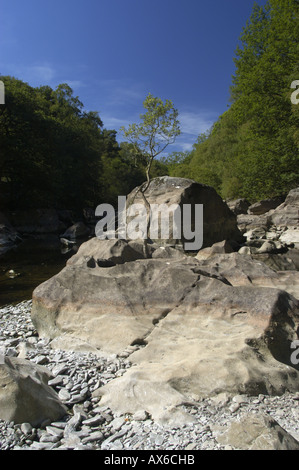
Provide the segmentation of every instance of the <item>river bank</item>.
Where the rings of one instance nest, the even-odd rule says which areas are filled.
[[[286,394],[281,397],[271,397],[263,395],[252,397],[244,395],[231,398],[224,396],[200,400],[199,402],[185,405],[194,418],[194,423],[180,427],[166,427],[154,422],[148,414],[117,416],[109,408],[101,406],[99,398],[94,398],[92,394],[100,386],[104,385],[125,373],[132,365],[129,358],[115,356],[102,358],[89,353],[74,352],[51,349],[48,340],[38,338],[30,317],[31,300],[17,305],[0,308],[0,351],[11,357],[18,355],[36,364],[41,364],[52,372],[53,379],[49,382],[63,400],[68,409],[68,414],[60,422],[46,422],[39,428],[34,428],[27,423],[17,424],[0,420],[0,450],[128,450],[166,450],[170,451],[225,450],[238,449],[236,437],[231,441],[236,444],[225,443],[226,439],[222,432],[233,423],[241,423],[248,418],[258,420],[261,415],[273,419],[293,437],[299,439],[299,414],[297,394]],[[252,442],[248,442],[248,446],[256,444],[253,437]],[[244,449],[245,444],[240,442],[240,447]],[[252,432],[247,424],[247,432]]]

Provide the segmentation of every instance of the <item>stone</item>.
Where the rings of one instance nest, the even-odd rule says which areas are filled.
[[[272,211],[269,212],[271,224],[277,226],[286,226],[289,228],[294,227],[298,227],[299,221],[299,188],[294,188],[296,189],[291,190],[286,198],[285,202]]]
[[[196,259],[200,260],[203,259],[207,259],[217,254],[232,253],[235,251],[232,245],[229,241],[225,240],[224,241],[214,244],[210,247],[205,248],[199,251],[196,256]]]
[[[77,222],[67,229],[64,234],[63,233],[61,237],[62,239],[71,240],[76,240],[86,236],[89,234],[89,228],[82,222]]]
[[[237,226],[237,222],[235,214],[229,209],[227,205],[212,187],[198,183],[189,179],[164,176],[152,179],[148,188],[145,194],[149,204],[164,204],[168,205],[177,204],[183,209],[183,205],[187,204],[194,208],[195,204],[202,204],[204,208],[203,227],[203,248],[210,246],[215,243],[220,242],[224,239],[238,241],[242,239],[241,234]],[[192,240],[186,240],[183,233],[180,240],[174,239],[172,230],[170,230],[169,238],[165,240],[153,240],[163,245],[168,244],[174,245],[175,244],[184,245]],[[127,197],[127,208],[133,203],[138,204],[144,204],[139,188],[135,188]],[[194,220],[192,220],[192,230],[194,230]],[[126,221],[129,222],[130,218]]]
[[[193,270],[198,261],[187,258],[182,261],[174,259],[170,260],[158,259],[140,260],[107,268],[89,268],[82,263],[74,265],[69,265],[57,275],[37,288],[33,294],[33,305],[31,316],[40,336],[54,338],[63,334],[77,338],[108,354],[120,354],[130,345],[138,344],[153,329],[153,323],[157,321],[178,303],[185,293],[198,279],[198,275]]]
[[[271,210],[275,209],[282,204],[285,200],[285,196],[281,196],[277,197],[271,198],[257,202],[249,206],[248,211],[249,214],[259,215],[263,215]]]
[[[104,440],[104,436],[102,432],[100,431],[97,431],[90,433],[88,436],[82,439],[82,443],[85,444],[92,443],[98,441],[102,442]]]
[[[242,234],[244,234],[249,231],[257,229],[266,233],[267,231],[271,226],[271,219],[270,212],[263,215],[241,214],[237,216],[237,221],[238,227]]]
[[[82,264],[94,268],[100,267],[107,268],[112,267],[118,264],[122,264],[140,259],[145,259],[144,245],[144,241],[139,242],[135,241],[130,243],[126,240],[117,239],[107,240],[101,240],[97,238],[92,238],[92,239],[82,244],[76,254],[68,260],[67,265],[70,266],[79,266]]]
[[[292,229],[288,229],[284,232],[282,234],[279,239],[280,241],[281,242],[287,245],[292,247],[299,248],[299,230],[297,226],[296,228]],[[299,216],[298,218],[298,224],[299,222]]]
[[[286,251],[284,246],[280,243],[282,242],[266,240],[258,250],[257,253],[261,254],[272,253],[278,253]]]
[[[120,430],[125,423],[125,419],[122,417],[118,417],[120,418],[115,418],[110,424],[112,427],[114,432],[116,432]]]
[[[215,256],[199,262],[201,267],[202,271],[207,273],[211,276],[223,278],[233,285],[238,286],[245,285],[249,286],[270,287],[281,289],[285,291],[299,299],[299,273],[296,271],[276,271],[263,262],[260,258],[261,254],[257,256],[237,253],[229,253]]]
[[[103,416],[99,414],[97,414],[97,415],[91,418],[87,419],[83,421],[83,425],[89,426],[91,427],[95,427],[103,423],[105,420]]]
[[[64,437],[66,438],[71,435],[77,432],[78,429],[84,419],[84,416],[79,412],[75,412],[71,419],[70,419],[65,427],[64,432]]]
[[[299,442],[297,441],[288,433],[272,418],[264,414],[259,414],[254,416],[248,415],[240,421],[236,421],[230,424],[222,431],[217,425],[214,428],[217,434],[217,441],[223,445],[230,445],[236,450],[279,451],[299,450]]]
[[[252,252],[252,251],[251,247],[248,246],[244,246],[240,248],[238,252],[240,254],[250,255]]]
[[[21,429],[22,433],[26,435],[30,435],[32,433],[33,429],[32,425],[29,423],[22,423],[21,425]]]
[[[119,414],[134,413],[145,409],[158,423],[180,423],[181,425],[192,422],[192,416],[185,414],[180,407],[182,403],[186,403],[191,395],[196,394],[206,397],[221,393],[235,394],[242,393],[257,395],[261,393],[282,394],[286,389],[296,391],[299,387],[299,373],[290,363],[290,354],[289,341],[297,336],[296,331],[299,319],[299,302],[286,293],[272,288],[258,288],[246,286],[233,287],[215,279],[202,277],[179,305],[170,312],[146,338],[146,346],[133,354],[130,358],[135,365],[122,377],[118,378],[96,391],[94,396],[101,396],[101,402]],[[289,329],[289,314],[293,324],[292,333]]]
[[[247,199],[243,198],[242,198],[235,200],[227,201],[227,204],[230,209],[235,215],[246,214],[247,214],[249,208],[251,204],[250,203]]]
[[[137,412],[132,416],[132,419],[135,421],[146,421],[149,417],[148,413],[144,410],[141,410]]]
[[[152,257],[153,259],[164,258],[174,258],[176,259],[183,258],[187,255],[181,250],[169,246],[163,247],[165,246],[161,246],[153,252]]]
[[[54,390],[47,385],[48,381],[51,376],[48,370],[43,367],[22,359],[5,357],[3,365],[0,362],[0,418],[7,421],[13,421],[17,424],[20,423],[29,423],[34,427],[49,419],[53,421],[63,417],[66,413],[66,408],[63,406]]]
[[[71,400],[71,394],[65,389],[61,389],[58,394],[59,398],[62,402],[69,402],[67,401]]]

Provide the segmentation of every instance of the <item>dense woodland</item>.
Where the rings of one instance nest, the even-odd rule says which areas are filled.
[[[299,2],[295,0],[270,0],[264,8],[255,4],[252,15],[240,37],[240,44],[235,53],[235,72],[231,88],[231,103],[229,109],[222,115],[207,134],[200,135],[191,152],[186,154],[173,154],[166,160],[171,175],[188,177],[213,186],[225,198],[245,197],[252,201],[264,198],[287,193],[291,188],[299,186],[299,105],[291,104],[292,82],[299,79]]]
[[[118,195],[126,194],[145,179],[145,164],[141,155],[137,155],[130,144],[126,143],[117,144],[115,131],[105,129],[97,112],[86,112],[82,104],[67,84],[60,84],[55,91],[48,86],[34,88],[23,82],[11,77],[1,77],[5,85],[5,106],[0,106],[0,173],[1,209],[8,208],[49,207],[78,209],[84,207],[95,207],[103,201],[113,203]],[[157,176],[168,170],[158,161],[153,169]]]
[[[206,134],[200,135],[191,152],[185,153],[173,153],[168,157],[154,162],[150,176],[168,175],[186,177],[212,186],[225,198],[245,197],[252,201],[275,195],[285,194],[290,189],[299,185],[299,105],[291,104],[291,83],[299,78],[299,2],[295,0],[269,0],[265,7],[255,5],[251,17],[241,35],[240,42],[235,54],[235,72],[231,88],[231,102],[229,108]],[[118,195],[128,194],[131,190],[145,180],[146,161],[144,155],[127,142],[117,142],[117,131],[105,129],[98,112],[86,112],[83,105],[67,84],[61,84],[54,90],[48,86],[34,88],[20,80],[7,76],[0,76],[5,85],[6,105],[0,107],[0,210],[7,209],[39,207],[71,208],[94,207],[103,202],[115,203]]]

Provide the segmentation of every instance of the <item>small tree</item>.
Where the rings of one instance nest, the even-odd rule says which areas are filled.
[[[174,143],[176,139],[181,133],[178,118],[178,112],[174,107],[172,101],[168,100],[164,102],[160,98],[152,96],[150,92],[143,103],[146,113],[140,115],[141,120],[141,124],[131,124],[128,128],[122,127],[121,130],[128,141],[133,144],[137,155],[141,153],[142,157],[146,163],[146,182],[141,185],[135,195],[135,198],[140,191],[147,210],[148,217],[147,230],[148,234],[150,221],[150,206],[146,198],[145,194],[150,184],[150,173],[154,159],[164,152],[169,145]]]

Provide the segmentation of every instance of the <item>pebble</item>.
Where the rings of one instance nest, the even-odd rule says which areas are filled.
[[[100,358],[90,353],[80,353],[51,350],[48,340],[39,339],[30,318],[31,300],[17,305],[0,308],[0,349],[4,354],[17,355],[21,353],[24,358],[49,369],[53,376],[49,383],[57,393],[68,409],[68,414],[61,421],[44,423],[39,429],[35,429],[28,423],[17,424],[0,420],[0,450],[152,450],[185,451],[208,450],[235,450],[228,445],[224,446],[218,443],[212,430],[214,425],[221,426],[251,414],[262,412],[270,415],[287,431],[297,439],[299,438],[299,394],[285,394],[280,397],[271,397],[263,395],[252,397],[241,395],[230,397],[226,394],[221,394],[217,397],[202,399],[190,406],[184,405],[182,409],[192,415],[195,423],[179,428],[164,427],[153,421],[145,410],[138,411],[133,415],[117,416],[106,406],[102,407],[98,398],[92,398],[93,391],[124,373],[131,367],[130,356],[138,347],[130,347],[120,356],[114,355],[108,358]]]

